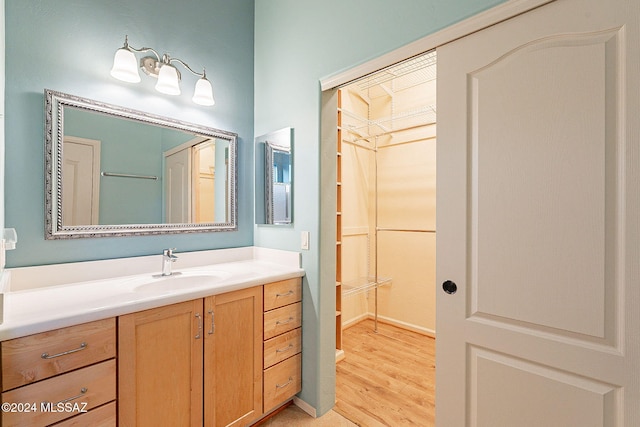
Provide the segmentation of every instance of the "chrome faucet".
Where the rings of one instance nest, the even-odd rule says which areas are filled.
[[[177,249],[175,248],[171,248],[167,249],[163,249],[162,275],[163,276],[168,276],[172,275],[172,263],[176,261],[178,257],[172,253]]]

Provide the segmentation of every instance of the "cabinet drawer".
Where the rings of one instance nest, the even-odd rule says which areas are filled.
[[[286,306],[264,313],[264,340],[266,340],[299,327],[301,326],[301,302]]]
[[[116,427],[116,403],[112,402],[94,409],[86,413],[79,415],[56,424],[52,427],[84,427],[88,426],[95,427]]]
[[[264,286],[264,310],[266,311],[294,303],[301,300],[301,279],[297,278],[271,283]]]
[[[268,340],[264,342],[264,367],[265,369],[291,356],[301,352],[301,328],[298,328]]]
[[[2,369],[2,390],[6,391],[22,385],[28,384],[104,360],[115,357],[116,349],[116,337],[115,318],[102,320],[5,341],[0,344]]]
[[[34,404],[36,411],[23,413],[13,412],[2,412],[2,423],[3,427],[16,426],[44,426],[83,413],[79,410],[89,410],[116,399],[116,363],[113,359],[33,384],[2,393],[2,403],[25,403]],[[52,402],[48,408],[47,402]]]
[[[298,354],[264,371],[264,407],[265,413],[289,399],[301,390],[301,355]]]

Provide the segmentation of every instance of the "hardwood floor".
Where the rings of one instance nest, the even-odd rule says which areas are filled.
[[[373,320],[365,320],[343,331],[343,347],[347,356],[336,365],[336,394],[337,402],[334,410],[360,426],[372,427],[387,426],[415,426],[426,427],[435,426],[435,339],[379,322],[377,334],[373,330],[374,324]]]

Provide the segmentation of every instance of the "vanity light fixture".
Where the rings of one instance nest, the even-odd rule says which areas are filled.
[[[170,95],[179,95],[181,75],[173,63],[179,63],[194,75],[200,77],[196,83],[192,101],[197,104],[205,106],[211,106],[215,104],[211,83],[206,77],[206,71],[199,73],[193,70],[190,66],[180,59],[170,57],[168,54],[159,55],[154,49],[147,47],[138,49],[128,45],[128,36],[125,36],[124,46],[116,51],[112,68],[110,73],[113,77],[126,82],[137,83],[141,81],[138,69],[139,67],[148,75],[158,79],[155,89],[162,93]],[[138,63],[135,53],[145,53],[152,52],[155,56],[143,56]]]

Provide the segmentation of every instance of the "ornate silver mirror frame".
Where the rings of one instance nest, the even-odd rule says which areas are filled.
[[[46,89],[45,97],[45,239],[68,239],[75,238],[133,236],[178,233],[211,232],[218,231],[237,231],[237,134],[120,107]],[[222,141],[225,148],[225,203],[224,221],[220,222],[158,223],[137,223],[109,224],[69,225],[63,221],[63,179],[62,172],[63,166],[64,126],[65,110],[68,108],[101,114],[121,119],[184,132],[195,138]],[[146,177],[140,176],[137,178],[153,178],[161,181],[163,177]]]

